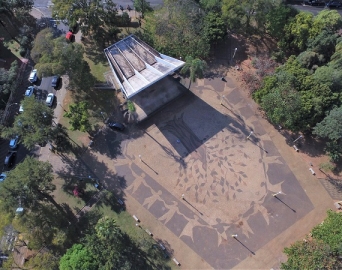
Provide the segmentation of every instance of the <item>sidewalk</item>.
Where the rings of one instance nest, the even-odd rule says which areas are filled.
[[[314,209],[282,233],[269,242],[263,247],[256,252],[256,256],[251,256],[246,259],[234,267],[236,269],[280,269],[280,263],[286,261],[286,256],[283,252],[284,247],[287,247],[296,241],[302,240],[311,230],[315,226],[322,222],[326,217],[326,212],[329,208],[334,210],[333,200],[325,189],[321,184],[317,176],[313,176],[310,172],[308,163],[303,160],[303,159],[293,148],[286,144],[285,139],[280,132],[273,127],[267,120],[259,116],[257,109],[258,107],[251,98],[245,96],[250,104],[262,125],[269,135],[284,159],[300,183],[309,198],[314,205]],[[318,168],[313,168],[317,171],[318,171]],[[234,80],[236,78],[230,77]]]

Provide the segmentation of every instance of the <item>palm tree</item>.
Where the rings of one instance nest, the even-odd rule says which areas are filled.
[[[195,82],[197,78],[203,78],[204,70],[206,69],[207,65],[205,61],[198,58],[194,58],[191,56],[187,56],[186,58],[186,62],[182,69],[181,70],[181,74],[185,74],[189,72],[190,74],[190,82],[189,87],[190,89],[191,82]]]

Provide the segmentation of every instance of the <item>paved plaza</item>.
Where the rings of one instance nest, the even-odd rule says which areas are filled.
[[[273,133],[265,130],[271,126],[264,120],[255,115],[254,105],[244,97],[229,78],[226,83],[218,79],[209,80],[203,79],[186,94],[173,102],[146,121],[134,127],[129,127],[127,132],[120,134],[105,128],[96,140],[92,149],[86,151],[76,160],[51,154],[49,158],[57,173],[64,175],[73,174],[95,177],[106,183],[107,187],[126,200],[130,213],[138,216],[143,225],[148,224],[159,238],[167,240],[176,257],[180,260],[184,268],[212,268],[219,269],[272,267],[284,259],[281,253],[284,244],[292,243],[287,235],[296,223],[304,223],[303,218],[313,211],[315,206],[308,196],[308,192],[298,180],[283,157],[274,143]],[[322,186],[317,181],[313,187],[323,193],[318,196],[327,201],[320,205],[319,215],[307,219],[312,223],[316,219],[322,219],[327,207],[331,202]],[[299,237],[310,231],[305,229],[316,224],[307,223],[298,230]],[[278,253],[265,260],[266,248]],[[278,247],[273,241],[284,237]],[[187,261],[187,254],[192,256],[195,263]],[[306,171],[305,178],[312,182],[311,176]],[[282,192],[275,197],[272,195]],[[284,153],[289,150],[280,150]]]

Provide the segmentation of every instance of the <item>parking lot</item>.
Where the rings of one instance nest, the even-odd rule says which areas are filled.
[[[58,103],[57,97],[58,91],[62,87],[63,83],[62,79],[59,80],[59,83],[57,87],[55,88],[51,86],[52,84],[52,80],[53,76],[49,76],[51,77],[45,77],[40,80],[37,81],[34,86],[35,88],[34,94],[36,99],[42,102],[45,102],[48,94],[51,93],[52,93],[55,95],[55,99],[52,108],[55,108]]]
[[[60,92],[63,86],[63,80],[64,79],[60,78],[58,86],[55,88],[51,86],[53,76],[49,76],[37,80],[33,85],[26,79],[23,80],[23,82],[17,90],[15,94],[15,98],[9,111],[9,113],[13,116],[10,118],[12,123],[15,116],[19,114],[19,110],[20,104],[24,98],[26,89],[31,85],[34,86],[34,90],[33,94],[38,101],[45,103],[47,95],[52,92],[55,96],[52,107],[55,111],[56,118],[60,112],[56,109],[59,101],[60,103],[62,100]],[[37,147],[31,151],[27,149],[21,144],[19,139],[19,146],[15,149],[9,149],[9,140],[1,139],[0,142],[0,162],[2,162],[2,168],[1,172],[5,172],[15,167],[19,163],[28,155],[32,155],[39,154],[40,146]],[[15,151],[14,165],[10,168],[4,167],[4,162],[6,155],[10,151]],[[27,72],[23,75],[28,78],[31,71],[32,67],[27,69]]]

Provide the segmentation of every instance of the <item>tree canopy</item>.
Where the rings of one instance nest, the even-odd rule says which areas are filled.
[[[91,127],[89,120],[88,104],[86,101],[82,101],[77,103],[69,105],[69,111],[65,112],[64,116],[70,119],[69,122],[71,126],[71,130],[79,130],[83,132],[90,131]]]
[[[74,244],[63,256],[60,260],[60,270],[79,269],[79,270],[104,269],[132,269],[138,267],[140,269],[154,269],[154,267],[148,266],[147,262],[145,258],[145,253],[140,249],[136,245],[116,224],[114,219],[107,217],[103,217],[97,223],[94,230],[86,235],[81,244]]]
[[[192,56],[187,56],[186,58],[186,62],[182,69],[181,68],[181,73],[185,74],[188,73],[189,73],[191,82],[195,82],[197,78],[203,78],[204,70],[206,69],[207,65],[205,61],[197,58],[194,59]]]
[[[67,74],[70,78],[70,82],[69,89],[87,90],[94,84],[95,80],[93,76],[91,75],[89,65],[83,58],[84,50],[81,44],[67,42],[67,41],[64,37],[54,38],[54,36],[51,29],[47,28],[37,33],[31,53],[32,58],[36,64],[39,76],[43,75],[48,76],[58,74]]]
[[[328,216],[323,223],[313,228],[311,232],[312,237],[307,237],[307,240],[303,241],[298,241],[289,247],[285,248],[284,251],[288,258],[287,262],[281,264],[281,269],[287,270],[298,269],[341,269],[342,265],[340,258],[342,254],[342,246],[341,242],[342,236],[341,224],[342,220],[342,214],[334,212],[330,210],[328,212]]]
[[[25,97],[21,104],[25,110],[23,112],[15,117],[14,123],[12,127],[4,127],[2,131],[2,136],[9,139],[15,137],[13,136],[19,135],[22,143],[29,149],[33,149],[36,144],[42,144],[54,139],[54,130],[52,126],[53,114],[53,110],[47,106],[43,103],[39,102],[33,96],[29,97]]]
[[[149,42],[159,51],[163,53],[166,53],[177,58],[182,57],[184,60],[186,56],[191,55],[195,58],[204,58],[208,56],[210,47],[210,43],[206,35],[203,34],[205,23],[204,21],[205,13],[195,1],[191,0],[166,0],[162,8],[156,10],[152,13],[146,14],[146,21],[145,30],[143,34],[145,40]]]

